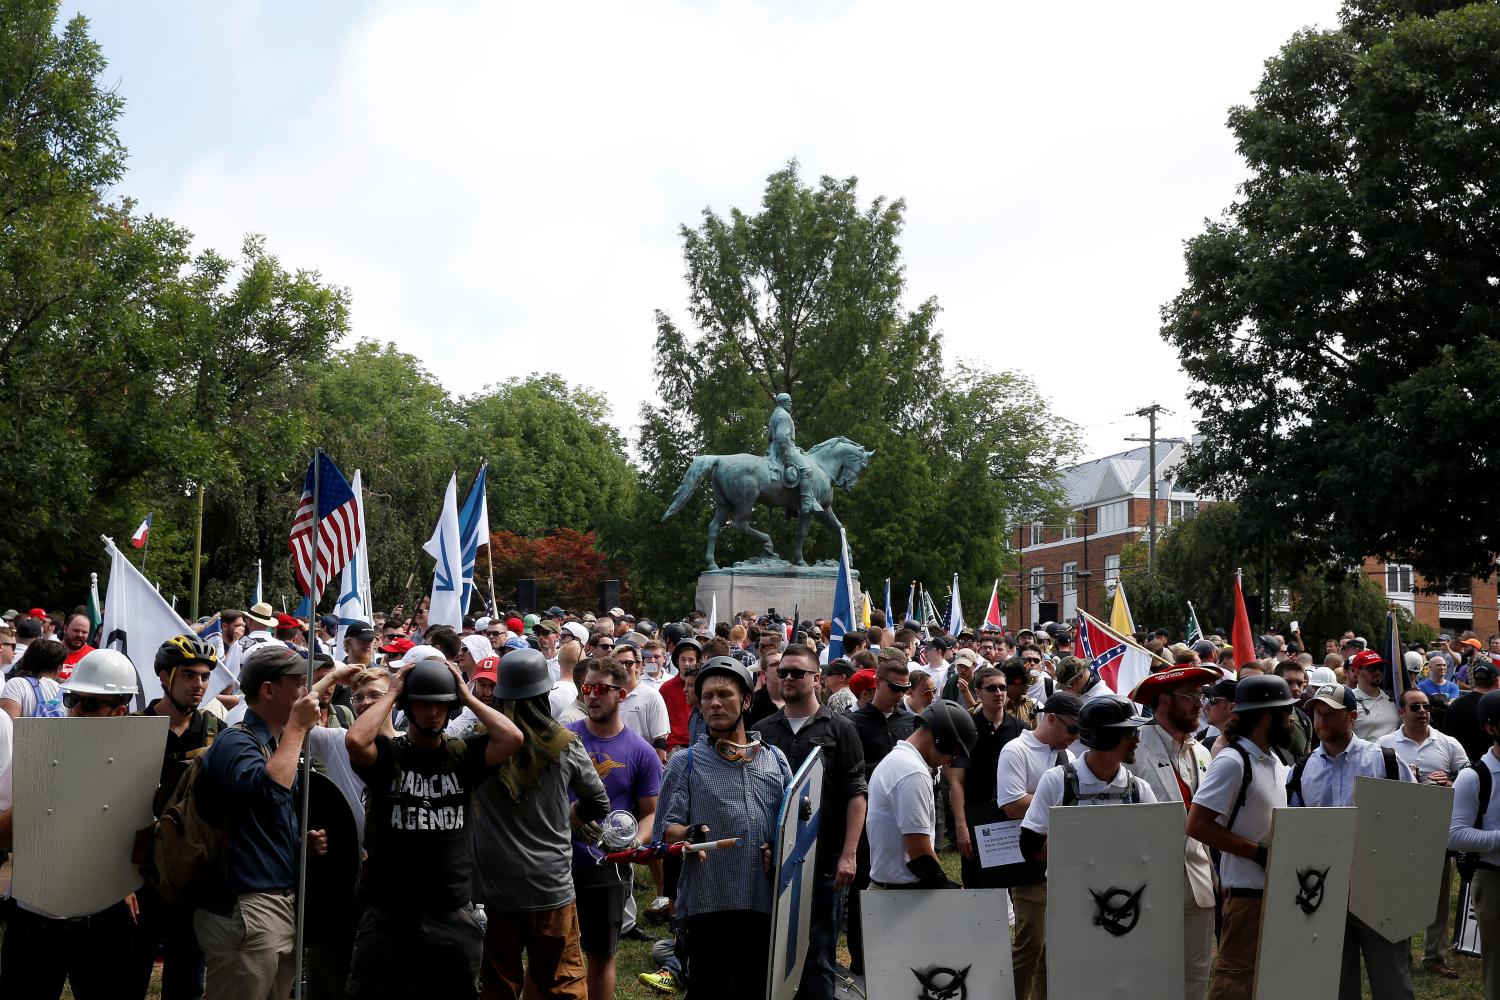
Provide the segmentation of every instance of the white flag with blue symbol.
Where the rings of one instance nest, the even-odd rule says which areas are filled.
[[[452,475],[447,487],[434,534],[424,547],[424,551],[436,560],[428,619],[430,624],[448,624],[457,631],[462,629],[463,552],[456,494],[456,475]]]

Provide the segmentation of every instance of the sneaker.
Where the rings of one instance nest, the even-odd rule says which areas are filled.
[[[638,981],[649,988],[661,993],[669,994],[679,992],[681,988],[676,977],[672,971],[666,969],[662,969],[655,973],[642,973],[638,975]]]
[[[656,922],[662,922],[670,918],[672,909],[672,901],[666,897],[656,897],[649,906],[645,909],[643,914],[646,919]]]

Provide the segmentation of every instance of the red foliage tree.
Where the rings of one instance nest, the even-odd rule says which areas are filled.
[[[493,531],[490,538],[496,598],[503,604],[516,599],[516,580],[530,578],[536,580],[538,605],[542,607],[556,604],[569,609],[587,610],[597,604],[599,583],[608,578],[621,580],[621,601],[628,600],[628,583],[622,570],[597,548],[595,533],[561,529],[543,538],[532,538],[506,531]],[[475,575],[483,579],[489,568],[488,560],[480,559]]]

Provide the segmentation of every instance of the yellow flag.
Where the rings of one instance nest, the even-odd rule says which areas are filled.
[[[1123,585],[1123,581],[1117,579],[1110,623],[1111,629],[1125,637],[1130,637],[1135,632],[1135,628]]]
[[[862,627],[867,630],[871,627],[871,607],[872,603],[869,593],[865,591],[863,595],[862,620]]]

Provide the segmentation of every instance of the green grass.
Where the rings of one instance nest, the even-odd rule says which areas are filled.
[[[1412,962],[1418,966],[1413,976],[1416,997],[1420,1000],[1475,1000],[1482,995],[1480,959],[1454,954],[1450,955],[1450,964],[1462,974],[1460,980],[1448,980],[1430,974],[1419,968],[1422,954],[1422,938],[1419,934],[1412,942]],[[616,997],[622,1000],[646,1000],[663,996],[638,983],[638,973],[657,971],[650,959],[650,943],[624,939],[617,955],[617,982]],[[639,912],[649,906],[655,894],[649,875],[643,867],[638,873],[636,895]],[[943,867],[955,881],[959,876],[958,854],[946,851],[942,856]],[[664,926],[642,923],[648,933],[666,935]],[[159,998],[159,973],[154,975],[149,997]],[[840,951],[841,959],[847,966],[848,956],[846,945],[841,938]],[[71,992],[65,990],[64,997],[71,998]],[[0,926],[0,940],[3,940],[3,926]],[[1363,996],[1370,997],[1367,988]],[[1455,899],[1457,894],[1455,877]]]

